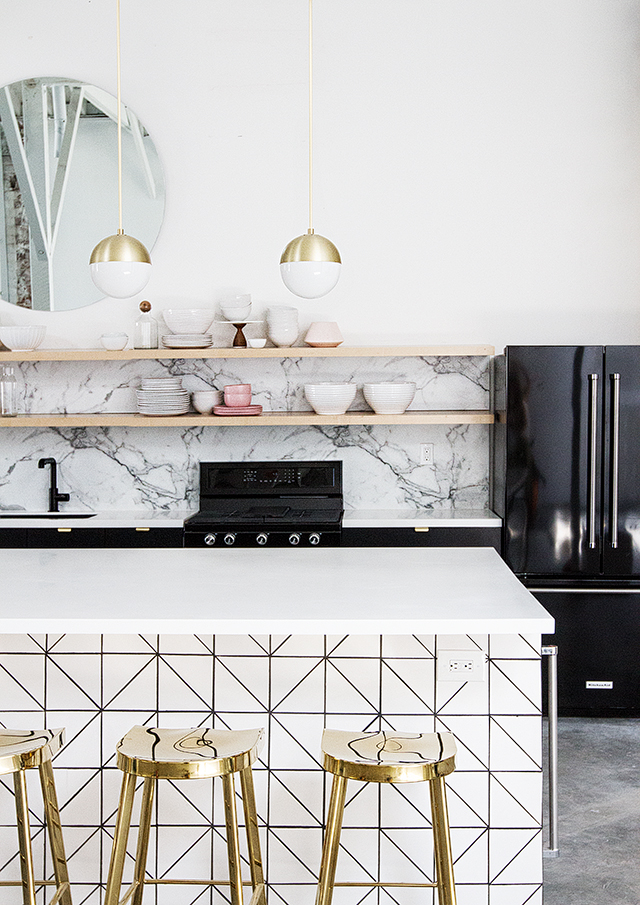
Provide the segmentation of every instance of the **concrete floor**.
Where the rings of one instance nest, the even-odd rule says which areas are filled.
[[[559,724],[558,789],[559,857],[544,859],[544,905],[640,905],[640,719],[560,718]]]

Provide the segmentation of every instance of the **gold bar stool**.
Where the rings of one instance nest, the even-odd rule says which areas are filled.
[[[64,744],[64,730],[14,730],[0,729],[0,775],[13,774],[22,881],[1,881],[0,886],[22,886],[24,905],[36,905],[36,887],[56,885],[56,891],[49,905],[72,905],[71,894],[53,771],[51,760]],[[25,770],[38,768],[42,790],[45,820],[49,837],[55,880],[35,880]]]
[[[455,770],[456,745],[452,733],[415,734],[388,732],[372,732],[358,733],[326,729],[322,738],[323,765],[325,770],[334,774],[324,841],[316,901],[316,905],[331,905],[334,886],[434,887],[438,889],[439,905],[456,905],[456,898],[444,777]],[[335,882],[336,871],[348,779],[364,782],[389,783],[429,782],[437,883],[361,883]]]
[[[134,726],[117,745],[117,764],[123,776],[104,905],[116,905],[120,902],[141,905],[145,886],[166,883],[177,885],[230,886],[231,905],[243,905],[243,885],[251,885],[253,892],[250,905],[266,905],[252,769],[263,742],[264,730],[216,730],[208,728],[168,729]],[[157,779],[184,780],[213,778],[218,776],[222,778],[228,854],[229,880],[164,880],[145,877],[152,809]],[[144,779],[133,881],[122,900],[120,896],[128,836],[130,828],[136,781],[139,776]],[[235,798],[235,773],[240,773],[251,880],[243,883],[240,858],[239,835]]]

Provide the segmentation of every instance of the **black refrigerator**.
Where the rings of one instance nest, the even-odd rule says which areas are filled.
[[[503,555],[506,562],[556,619],[556,633],[543,641],[558,646],[558,711],[564,715],[640,715],[640,346],[510,346],[494,361],[494,394],[496,413],[493,448],[493,507],[503,520]]]

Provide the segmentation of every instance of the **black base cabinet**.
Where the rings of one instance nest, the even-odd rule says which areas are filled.
[[[183,531],[181,527],[169,528],[165,527],[133,528],[58,528],[14,528],[0,529],[0,548],[94,548],[183,547]]]
[[[499,551],[501,547],[501,528],[471,527],[430,527],[428,531],[404,527],[398,528],[355,528],[343,527],[341,546],[346,547],[379,546],[386,547],[396,546],[401,547],[492,547]]]
[[[558,645],[558,711],[561,716],[602,716],[635,717],[640,715],[640,591],[595,590],[582,592],[568,589],[555,591],[532,589],[534,595],[556,621],[556,631],[554,635],[543,636],[543,644]]]

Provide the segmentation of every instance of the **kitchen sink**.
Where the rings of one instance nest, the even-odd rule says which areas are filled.
[[[52,512],[29,512],[21,510],[2,510],[0,513],[0,519],[72,519],[81,519],[94,517],[98,513],[92,512],[72,512],[68,511]]]

